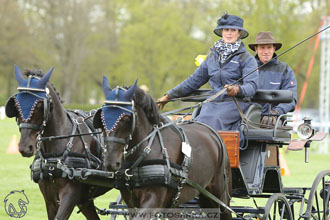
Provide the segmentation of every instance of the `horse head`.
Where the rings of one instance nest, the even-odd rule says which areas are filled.
[[[94,118],[94,127],[103,129],[105,134],[106,149],[105,156],[104,164],[106,169],[110,171],[117,171],[121,167],[122,159],[125,148],[127,148],[129,142],[132,138],[135,126],[136,116],[134,105],[133,96],[136,89],[137,80],[128,90],[118,87],[112,90],[109,86],[109,83],[107,78],[103,75],[103,89],[106,99],[101,109],[99,109]]]
[[[24,78],[19,67],[15,65],[15,73],[16,79],[18,83],[18,93],[14,95],[7,101],[5,110],[8,118],[15,117],[20,130],[21,136],[19,143],[19,150],[23,157],[30,157],[34,154],[36,147],[36,142],[37,136],[41,133],[49,118],[51,106],[51,99],[49,93],[49,89],[46,87],[54,68],[52,68],[44,75],[41,78],[34,75],[29,75],[28,79]]]

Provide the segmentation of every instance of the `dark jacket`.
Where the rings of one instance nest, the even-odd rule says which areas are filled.
[[[282,103],[271,107],[272,110],[277,110],[281,114],[285,114],[290,111],[294,111],[297,101],[297,83],[296,78],[292,69],[287,64],[276,59],[274,59],[264,66],[259,69],[259,88],[267,90],[290,90],[293,92],[294,100],[290,103]],[[262,114],[267,114],[268,110],[270,104],[264,104],[262,108]],[[263,64],[257,57],[258,67]],[[273,55],[276,56],[276,54]]]
[[[257,69],[257,64],[254,58],[246,49],[242,42],[240,48],[231,55],[228,58],[225,63],[221,64],[219,54],[213,49],[202,64],[195,70],[196,71],[180,84],[167,92],[170,98],[175,98],[189,95],[189,94],[198,89],[208,81],[212,89],[211,93],[215,93],[222,89],[227,84],[231,84],[250,73],[250,75],[243,79],[243,82],[237,83],[240,85],[241,89],[240,95],[245,96],[253,96],[257,90],[259,77],[258,75],[258,71],[253,71]],[[231,97],[227,96],[226,92],[218,97],[215,102],[210,102],[203,105],[200,113],[196,120],[203,122],[218,130],[236,130],[241,119],[238,111]],[[250,104],[241,102],[239,104],[244,112]],[[218,101],[226,100],[226,102],[218,102]]]

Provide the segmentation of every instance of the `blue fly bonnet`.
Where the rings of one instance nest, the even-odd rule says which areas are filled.
[[[46,85],[51,75],[54,68],[51,68],[50,71],[41,78],[34,76],[29,75],[28,79],[24,79],[22,75],[21,71],[18,66],[15,65],[15,73],[16,79],[18,83],[18,88],[17,88],[19,92],[8,100],[6,106],[6,115],[9,117],[18,117],[18,112],[22,118],[22,122],[27,122],[30,120],[35,108],[38,103],[46,99],[48,95],[48,89],[46,89]]]
[[[108,80],[104,75],[103,77],[103,83],[102,87],[106,98],[102,107],[96,114],[94,118],[94,126],[97,128],[103,128],[108,133],[112,132],[116,127],[121,119],[126,115],[131,116],[134,112],[134,107],[133,96],[136,86],[137,82],[133,85],[127,90],[123,88],[117,87],[111,91]],[[103,123],[101,127],[100,121]]]

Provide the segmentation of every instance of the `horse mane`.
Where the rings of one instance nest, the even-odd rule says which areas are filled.
[[[157,124],[158,124],[162,121],[162,117],[159,112],[156,104],[153,100],[151,96],[145,93],[141,88],[137,87],[136,88],[135,93],[133,99],[136,105],[136,107],[139,107],[143,109],[149,121],[152,125]]]
[[[35,69],[33,70],[28,69],[24,71],[23,74],[28,77],[30,76],[34,76],[37,77],[42,78],[44,74],[43,74],[42,70],[38,69]],[[60,101],[60,103],[64,103],[60,96],[59,92],[56,89],[54,85],[50,82],[48,82],[49,84],[53,89],[58,97]]]

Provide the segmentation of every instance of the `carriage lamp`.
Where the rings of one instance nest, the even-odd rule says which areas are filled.
[[[312,128],[311,121],[312,119],[308,117],[305,117],[303,118],[304,122],[305,123],[303,123],[298,126],[297,133],[300,138],[304,139],[308,139],[314,135],[314,129]]]

